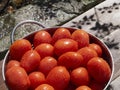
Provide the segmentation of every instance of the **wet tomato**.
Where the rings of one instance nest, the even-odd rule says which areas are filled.
[[[74,90],[93,90],[89,87],[84,85],[85,86],[80,86]]]
[[[66,52],[71,51],[77,51],[78,49],[78,43],[75,41],[71,39],[60,39],[57,41],[56,42],[54,45],[54,51],[57,56],[59,56]]]
[[[55,90],[51,85],[47,84],[42,84],[38,86],[35,90]]]
[[[87,65],[87,68],[89,73],[97,82],[105,84],[106,83],[109,81],[111,74],[111,70],[109,65],[103,58],[97,57],[93,57],[95,58],[90,59]]]

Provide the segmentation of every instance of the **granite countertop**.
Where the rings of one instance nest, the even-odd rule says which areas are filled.
[[[85,30],[90,33],[96,36],[100,39],[107,45],[111,52],[113,57],[114,63],[115,68],[113,78],[112,76],[112,81],[109,86],[108,90],[119,90],[120,88],[120,60],[119,62],[120,58],[120,34],[120,19],[119,21],[120,15],[120,0],[107,0],[103,2],[89,10],[82,14],[76,17],[62,25],[61,26],[69,27],[73,27]],[[2,79],[2,77],[0,77],[0,86],[0,90],[6,90],[5,88],[4,81],[1,81]],[[0,64],[2,64],[2,61],[0,61]]]

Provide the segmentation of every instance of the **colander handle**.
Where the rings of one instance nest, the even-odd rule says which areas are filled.
[[[11,36],[10,34],[11,38],[10,36],[11,41],[11,45],[14,41],[14,36],[15,32],[17,29],[19,27],[24,24],[28,23],[35,24],[43,28],[47,28],[39,22],[38,21],[30,20],[26,20],[24,21],[23,21],[17,24],[12,31]]]

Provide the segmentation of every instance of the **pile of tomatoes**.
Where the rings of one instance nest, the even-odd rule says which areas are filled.
[[[41,30],[35,33],[31,39],[32,40],[23,39],[17,40],[10,46],[9,59],[9,60],[6,66],[5,77],[6,79],[6,83],[9,89],[10,90],[103,90],[103,89],[108,82],[110,78],[111,74],[111,69],[109,65],[103,57],[103,51],[101,46],[96,43],[92,42],[91,42],[89,34],[83,30],[77,30],[77,29],[72,31],[66,28],[60,27],[50,33],[50,29],[49,31],[45,30]]]

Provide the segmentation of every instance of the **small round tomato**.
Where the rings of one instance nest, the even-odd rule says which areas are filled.
[[[106,83],[109,81],[111,74],[111,70],[109,65],[103,58],[97,57],[93,57],[95,58],[90,59],[87,65],[87,68],[89,73],[97,82],[105,84]]]
[[[70,75],[66,68],[62,66],[57,66],[53,68],[48,74],[46,78],[47,83],[53,86],[55,90],[66,90],[64,89],[68,86],[70,79]]]
[[[43,73],[39,72],[33,72],[29,74],[29,78],[31,86],[30,84],[30,88],[33,90],[41,84],[45,83],[45,77]]]
[[[101,49],[100,45],[93,43],[88,45],[90,46],[89,47],[93,49],[97,52],[98,56],[101,56],[102,54],[102,47]]]
[[[38,45],[35,49],[39,54],[41,57],[42,58],[46,57],[47,56],[53,56],[54,52],[54,48],[51,44],[45,43],[41,43],[43,44]]]
[[[74,85],[79,86],[84,85],[88,85],[90,81],[90,79],[87,69],[83,67],[81,67],[74,69],[71,73],[71,81]]]
[[[51,35],[46,31],[44,30],[40,30],[42,31],[37,32],[34,37],[33,42],[34,47],[35,47],[42,43],[51,43],[52,39]]]
[[[89,45],[89,37],[88,33],[82,30],[77,30],[73,32],[72,35],[72,39],[73,39],[78,42],[78,47],[81,48]]]
[[[14,66],[12,67],[6,71],[5,75],[6,77],[6,82],[9,88],[9,90],[28,90],[29,86],[30,86],[30,82],[28,76],[26,72],[23,68],[18,66],[19,67]]]
[[[44,58],[40,61],[39,70],[40,72],[44,73],[44,74],[46,77],[50,70],[52,70],[56,65],[57,67],[57,60],[54,58],[49,56]]]
[[[52,41],[53,45],[57,40],[64,38],[71,38],[71,34],[69,30],[65,28],[58,28],[54,33],[52,37],[53,40]]]
[[[94,50],[89,47],[84,47],[80,49],[77,51],[77,52],[83,56],[83,66],[86,66],[88,61],[92,58],[98,56],[95,50]]]
[[[19,60],[20,60],[24,53],[31,49],[32,47],[31,43],[27,40],[25,39],[19,39],[21,40],[16,40],[10,47],[10,59]]]
[[[80,53],[74,52],[67,52],[63,54],[58,58],[58,65],[64,66],[68,69],[74,69],[82,65],[83,63],[83,59],[82,55],[78,54]]]
[[[38,86],[35,90],[55,90],[51,85],[47,84],[42,84]]]
[[[23,56],[20,62],[20,65],[25,69],[27,73],[29,73],[35,70],[39,67],[39,65],[41,58],[39,54],[34,50],[30,50],[26,52]]]
[[[85,86],[80,86],[74,90],[93,90],[89,87],[84,85]]]
[[[72,39],[60,39],[57,41],[56,42],[54,45],[54,51],[57,56],[59,56],[66,52],[71,51],[77,51],[78,49],[78,43]]]
[[[7,63],[6,67],[6,71],[7,70],[14,66],[20,66],[20,62],[16,60],[11,60]]]

